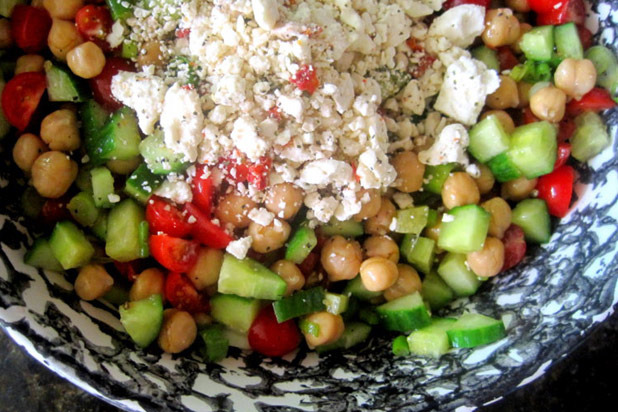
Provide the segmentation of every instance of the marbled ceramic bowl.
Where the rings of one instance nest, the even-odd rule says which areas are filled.
[[[366,344],[346,353],[331,353],[321,356],[301,351],[280,359],[266,359],[257,354],[232,350],[229,358],[218,364],[205,364],[196,356],[161,355],[156,349],[139,351],[122,330],[115,311],[99,302],[88,303],[79,300],[62,274],[38,271],[22,263],[23,254],[37,228],[20,215],[19,200],[25,181],[10,159],[10,140],[2,142],[0,181],[0,260],[0,322],[10,336],[40,362],[85,390],[127,410],[283,410],[324,410],[335,411],[369,409],[398,410],[464,410],[487,403],[541,376],[554,361],[568,355],[594,325],[607,317],[618,300],[618,201],[618,164],[616,135],[618,114],[615,110],[607,117],[614,143],[586,166],[578,166],[579,182],[576,187],[577,200],[570,214],[556,227],[550,243],[533,250],[521,266],[486,283],[476,296],[454,303],[445,313],[456,315],[465,310],[472,310],[503,319],[509,332],[506,338],[486,347],[455,351],[437,360],[413,358],[392,358],[389,339],[373,338]],[[617,46],[618,3],[607,1],[592,7],[600,17],[598,41]]]

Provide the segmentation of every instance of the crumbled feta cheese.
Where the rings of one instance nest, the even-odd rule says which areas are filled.
[[[321,222],[326,223],[330,221],[339,205],[339,203],[334,197],[330,196],[322,198],[317,192],[311,192],[305,198],[304,203],[310,210],[308,213],[308,217],[317,219]]]
[[[305,109],[305,103],[301,97],[281,95],[278,99],[278,105],[283,112],[293,117],[298,123],[302,122],[303,116]]]
[[[109,46],[113,49],[119,46],[123,42],[124,36],[123,37],[124,31],[124,27],[121,21],[117,20],[111,27],[111,32],[107,35],[106,40],[109,44]]]
[[[342,187],[353,181],[353,169],[347,162],[331,159],[322,159],[310,162],[302,169],[300,176],[301,183],[323,186],[330,184],[334,185],[336,187]]]
[[[234,256],[239,259],[243,259],[246,257],[247,253],[251,246],[253,240],[251,236],[247,236],[241,238],[237,240],[231,241],[226,248],[226,251]]]
[[[276,0],[251,0],[255,20],[262,29],[267,30],[272,30],[275,26],[279,18],[278,5]]]
[[[193,197],[192,192],[191,186],[185,181],[181,180],[170,180],[171,179],[166,180],[159,186],[155,192],[156,195],[165,198],[169,199],[178,204],[182,204],[186,203],[191,202]]]
[[[204,122],[204,117],[201,107],[198,93],[195,90],[182,87],[180,84],[176,83],[166,92],[160,123],[164,133],[164,139],[166,146],[175,152],[184,155],[185,160],[193,162],[197,159],[198,147],[202,139],[202,130]]]
[[[415,79],[410,81],[402,91],[398,99],[401,107],[406,114],[422,115],[425,110],[425,98],[423,94],[418,80]]]
[[[475,38],[481,35],[484,30],[485,12],[485,7],[472,4],[464,4],[448,9],[441,15],[434,19],[429,29],[428,36],[433,37],[441,36],[448,39],[452,45],[464,48],[469,46],[474,42]]]
[[[358,161],[359,161],[356,173],[359,177],[361,186],[368,189],[373,188],[378,189],[387,187],[395,181],[397,174],[394,168],[389,162],[387,157],[384,152],[373,149],[368,149],[359,156]]]
[[[481,176],[481,172],[478,166],[477,165],[472,163],[467,166],[465,170],[470,176],[474,178],[478,178]]]
[[[449,163],[458,163],[464,165],[469,165],[469,160],[466,151],[469,141],[468,133],[465,127],[460,124],[454,124],[444,127],[433,145],[429,149],[419,153],[419,159],[422,163],[430,165],[437,165]]]
[[[441,221],[447,223],[447,222],[451,222],[455,220],[455,218],[453,215],[446,213],[445,212],[442,216],[442,217]]]
[[[253,208],[248,214],[249,219],[258,224],[264,226],[270,225],[275,217],[274,213],[270,212],[264,208]]]
[[[111,203],[118,203],[120,200],[120,196],[114,193],[110,193],[112,194],[108,194],[108,201]]]
[[[397,205],[399,209],[405,209],[410,207],[414,205],[413,199],[411,195],[407,193],[399,192],[397,192],[393,194],[392,198],[393,200]]]
[[[264,155],[268,147],[268,143],[259,137],[257,131],[257,125],[254,119],[248,116],[241,116],[234,122],[232,132],[230,136],[236,148],[248,156],[248,158],[252,160],[257,160],[259,157]]]

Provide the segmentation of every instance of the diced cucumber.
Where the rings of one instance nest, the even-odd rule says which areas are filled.
[[[404,296],[380,305],[375,309],[380,317],[381,324],[388,330],[403,332],[411,331],[425,326],[430,323],[430,315],[425,305],[419,292]]]
[[[402,241],[400,248],[401,255],[404,256],[407,261],[418,270],[425,274],[429,274],[433,265],[435,254],[435,240],[424,237],[415,237],[417,236],[407,234]]]
[[[554,46],[554,26],[538,26],[532,28],[529,32],[525,33],[522,37],[519,44],[521,49],[525,55],[527,59],[542,61],[548,61],[552,59]]]
[[[342,349],[348,349],[367,340],[371,331],[371,326],[361,322],[351,322],[346,324],[343,334],[337,341],[329,344],[317,346],[315,349],[318,353],[322,353],[333,350]]]
[[[96,207],[109,208],[113,205],[109,196],[114,194],[114,179],[110,170],[103,166],[91,169],[91,179],[94,203]]]
[[[122,305],[126,303],[130,300],[129,291],[124,287],[114,284],[110,289],[110,290],[101,298],[113,305],[118,306]]]
[[[497,181],[502,182],[506,182],[517,179],[521,176],[521,172],[519,170],[512,161],[509,156],[509,152],[507,152],[499,155],[490,160],[487,164],[491,171]]]
[[[68,204],[67,207],[72,216],[80,225],[88,227],[93,226],[99,217],[100,211],[96,206],[92,194],[85,192],[80,192],[71,199]]]
[[[176,153],[165,145],[163,133],[160,129],[151,135],[145,138],[139,145],[139,152],[143,157],[150,170],[155,174],[160,175],[164,175],[172,173],[181,173],[185,171],[189,165],[184,159],[184,155]]]
[[[482,62],[486,65],[488,69],[493,70],[500,71],[500,63],[496,51],[485,46],[479,46],[471,50],[472,57]]]
[[[278,322],[281,323],[290,319],[325,310],[326,308],[324,303],[325,293],[323,287],[315,287],[310,289],[297,291],[292,295],[272,303],[273,309]]]
[[[142,220],[139,225],[138,233],[139,247],[139,258],[146,258],[150,256],[149,241],[149,234],[150,236],[149,228],[149,224],[146,220]]]
[[[571,140],[571,155],[576,159],[582,162],[585,162],[602,151],[606,147],[610,144],[610,138],[605,123],[597,113],[590,111],[578,115],[575,119],[576,129]]]
[[[0,15],[4,17],[10,18],[14,7],[19,4],[24,4],[27,2],[24,0],[0,0]]]
[[[242,333],[232,329],[228,328],[223,328],[223,336],[228,340],[229,346],[238,348],[243,350],[247,350],[252,349],[248,341],[248,337],[247,333]]]
[[[73,223],[67,221],[63,221],[56,224],[49,240],[49,245],[51,248],[54,256],[60,263],[63,269],[70,269],[77,268],[89,263],[94,253],[94,249],[92,245],[81,230]]]
[[[448,253],[443,259],[439,266],[437,271],[440,276],[445,282],[454,292],[457,296],[461,297],[473,295],[478,289],[482,283],[477,276],[469,267],[466,262],[466,255],[457,253]]]
[[[325,306],[327,312],[337,315],[344,313],[348,308],[349,299],[348,295],[325,292],[323,302]]]
[[[46,201],[46,199],[39,195],[36,189],[31,186],[27,186],[22,195],[20,204],[25,216],[33,219],[39,217],[39,216]]]
[[[392,347],[392,351],[395,356],[406,356],[410,354],[410,351],[406,337],[402,335],[400,335],[393,340]]]
[[[106,3],[112,16],[113,20],[125,20],[133,16],[133,7],[137,0],[106,0]]]
[[[83,104],[80,109],[80,116],[82,123],[82,127],[86,149],[87,153],[91,153],[97,149],[96,145],[99,144],[99,135],[103,127],[109,119],[110,115],[106,110],[93,99],[90,99]]]
[[[99,132],[92,139],[86,146],[87,153],[91,162],[97,165],[104,163],[109,160],[127,160],[132,159],[140,154],[140,145],[141,137],[138,127],[137,119],[132,110],[127,107],[123,107],[113,114]]]
[[[430,165],[426,165],[424,175],[424,179],[423,189],[431,193],[437,194],[441,194],[443,184],[446,180],[452,171],[455,169],[456,165],[455,163],[448,163],[434,166]]]
[[[374,70],[369,73],[369,77],[377,81],[381,91],[382,101],[385,101],[396,94],[401,90],[412,80],[412,76],[408,72],[392,69],[384,66]]]
[[[200,332],[200,336],[205,344],[201,349],[202,355],[206,362],[217,362],[222,360],[227,357],[229,346],[229,341],[225,336],[223,330],[225,329],[220,325],[209,325]]]
[[[417,235],[421,233],[423,229],[427,226],[429,211],[429,206],[419,206],[417,207],[412,207],[400,210],[397,210],[395,220],[396,218],[396,225],[395,232],[400,233],[413,234]]]
[[[63,267],[56,258],[46,238],[36,238],[33,245],[30,249],[24,256],[24,263],[42,269],[54,271],[62,271]]]
[[[140,236],[140,227],[141,223],[144,219],[144,209],[132,199],[126,199],[113,207],[109,213],[108,217],[105,250],[108,256],[115,260],[125,262],[137,259],[142,257],[142,246]]]
[[[525,199],[517,204],[512,213],[512,223],[521,227],[524,232],[526,240],[535,243],[545,243],[549,242],[551,235],[551,222],[546,203],[541,199]]]
[[[447,334],[452,346],[458,348],[471,348],[492,343],[506,336],[505,326],[501,320],[497,320],[478,313],[465,313],[447,330]]]
[[[468,149],[472,155],[480,162],[485,163],[500,154],[506,152],[509,148],[510,140],[500,121],[496,115],[489,115],[471,128],[469,132],[469,139],[470,141]]]
[[[95,236],[101,240],[105,241],[107,233],[107,225],[108,215],[106,211],[101,211],[98,218],[93,225],[91,229]]]
[[[375,292],[367,290],[364,286],[360,277],[361,276],[357,276],[349,281],[344,289],[343,293],[349,296],[353,296],[361,300],[366,301],[373,299],[382,295],[382,292]]]
[[[437,358],[446,353],[451,349],[451,344],[448,336],[447,331],[451,329],[456,322],[456,319],[448,318],[432,318],[430,325],[413,332],[407,337],[407,342],[410,352],[417,355]]]
[[[466,205],[453,208],[448,213],[444,215],[441,225],[438,241],[438,247],[450,252],[461,253],[467,253],[479,250],[483,247],[484,242],[488,232],[491,215],[481,207],[476,205]]]
[[[557,56],[564,59],[569,58],[578,59],[582,59],[584,55],[583,48],[578,32],[577,26],[572,22],[561,25],[555,26],[554,33]]]
[[[155,294],[144,299],[127,303],[119,307],[120,321],[127,332],[135,343],[142,348],[149,346],[157,337],[161,328],[163,317],[163,304],[161,295]]]
[[[87,101],[90,95],[86,82],[74,75],[68,68],[55,64],[50,61],[45,61],[44,66],[46,75],[47,89],[47,93],[50,101],[55,102],[72,102],[74,103]]]
[[[364,322],[370,325],[374,326],[380,324],[380,318],[375,309],[375,307],[371,306],[367,306],[361,308],[358,313],[358,318]]]
[[[453,291],[440,276],[433,272],[426,276],[422,283],[421,293],[425,301],[429,303],[431,309],[434,310],[440,309],[453,300],[455,296]]]
[[[346,237],[356,237],[364,235],[364,229],[362,223],[352,220],[340,221],[335,218],[333,218],[328,224],[321,226],[322,233],[327,236],[334,236],[338,235]]]
[[[614,86],[618,83],[618,60],[614,52],[610,49],[601,45],[595,45],[586,50],[585,54],[585,58],[591,60],[596,69],[597,75],[596,84],[611,91]]]
[[[291,237],[288,243],[285,254],[285,259],[298,264],[302,263],[307,257],[317,244],[317,238],[314,230],[304,226],[300,226]]]
[[[511,146],[508,152],[509,157],[513,163],[522,173],[526,178],[531,179],[550,173],[553,169],[556,160],[557,146],[557,132],[555,126],[546,121],[540,121],[517,127],[511,135]]]
[[[251,325],[261,309],[261,302],[256,299],[251,299],[229,294],[217,294],[210,300],[211,306],[211,315],[214,319],[230,328],[244,333],[248,331]]]
[[[146,164],[142,163],[138,167],[130,176],[126,181],[124,192],[139,202],[145,204],[148,199],[163,182],[166,179],[162,176],[152,173]]]
[[[277,300],[281,298],[285,292],[287,285],[285,281],[279,276],[257,262],[249,258],[240,260],[229,254],[225,254],[218,281],[218,290],[220,293],[235,294],[244,297],[260,299]]]
[[[134,42],[129,40],[126,40],[122,42],[121,57],[125,58],[126,59],[133,59],[138,57],[139,53],[139,48],[138,44]]]
[[[341,315],[345,322],[349,321],[352,319],[354,319],[359,312],[360,307],[360,303],[359,299],[351,295],[345,294],[348,298],[348,303],[346,309]]]

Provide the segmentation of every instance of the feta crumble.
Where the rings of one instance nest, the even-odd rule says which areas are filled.
[[[237,240],[231,241],[226,248],[226,252],[227,252],[234,256],[238,259],[243,259],[246,257],[247,253],[251,246],[253,240],[251,236],[247,236],[241,238]]]

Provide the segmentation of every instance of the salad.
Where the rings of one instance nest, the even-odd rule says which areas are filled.
[[[3,52],[0,133],[13,147],[13,159],[29,181],[22,200],[25,215],[44,228],[24,258],[26,263],[45,270],[65,271],[81,300],[100,300],[118,308],[120,320],[131,340],[141,349],[157,343],[163,352],[179,353],[195,346],[209,363],[227,357],[229,347],[254,350],[266,356],[283,356],[304,345],[319,352],[349,348],[367,340],[372,332],[391,335],[394,355],[440,356],[453,348],[476,347],[505,337],[504,322],[480,313],[465,313],[457,319],[436,316],[454,299],[472,295],[489,280],[522,262],[528,245],[549,242],[552,219],[565,217],[571,204],[575,173],[572,162],[590,160],[611,142],[600,112],[616,106],[618,71],[615,52],[592,43],[592,35],[584,26],[585,9],[582,0],[507,0],[505,4],[483,0],[295,0],[176,0],[38,1],[0,0],[0,46]]]

